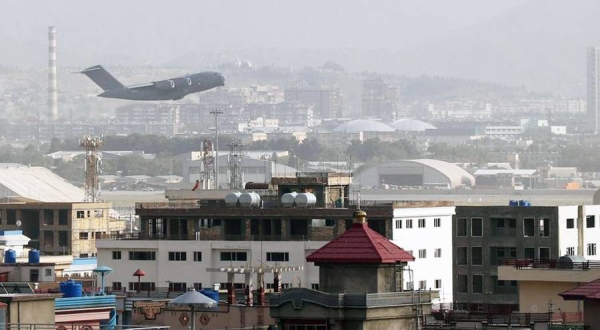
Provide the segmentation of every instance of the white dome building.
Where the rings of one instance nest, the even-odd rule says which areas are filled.
[[[422,121],[414,119],[408,118],[404,118],[396,121],[391,124],[391,127],[399,131],[421,132],[422,131],[436,129],[436,127],[432,125]]]
[[[340,133],[345,133],[368,132],[394,132],[395,129],[384,123],[375,120],[369,119],[358,119],[343,124],[333,129],[333,132]]]

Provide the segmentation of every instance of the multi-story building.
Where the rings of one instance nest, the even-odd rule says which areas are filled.
[[[22,230],[23,234],[31,239],[28,246],[40,250],[41,255],[72,255],[76,257],[90,257],[96,255],[96,240],[105,235],[117,233],[124,228],[124,221],[109,218],[110,203],[42,203],[38,202],[32,203],[8,203],[0,204],[0,230]]]
[[[400,107],[400,95],[398,87],[388,85],[380,79],[363,80],[362,105],[362,115],[365,116],[380,118],[386,120],[393,120],[399,118],[397,113]]]
[[[514,259],[543,260],[555,260],[564,255],[579,255],[589,260],[599,260],[597,247],[600,242],[600,224],[597,220],[600,216],[600,205],[587,205],[583,206],[457,206],[453,229],[454,266],[453,271],[454,281],[453,298],[457,308],[474,311],[507,312],[519,310],[519,299],[516,281],[498,280],[498,265],[507,263]]]
[[[403,287],[407,290],[432,290],[439,291],[439,299],[433,299],[434,309],[441,309],[450,308],[453,301],[453,274],[449,271],[453,266],[452,229],[452,218],[455,212],[455,208],[451,202],[425,202],[419,203],[411,202],[395,203],[392,234],[392,242],[405,249],[415,257],[415,261],[410,263],[410,277],[405,277]]]
[[[593,130],[596,135],[600,129],[600,47],[589,47],[587,53],[587,108],[589,119],[593,126]]]
[[[179,105],[165,104],[157,104],[155,105],[147,103],[133,103],[117,108],[116,111],[116,121],[122,123],[164,123],[166,122],[178,124],[179,122]]]
[[[313,106],[313,113],[316,118],[336,118],[342,116],[342,101],[339,88],[335,87],[289,87],[285,89],[284,98],[286,102],[291,102],[296,101],[308,105]]]

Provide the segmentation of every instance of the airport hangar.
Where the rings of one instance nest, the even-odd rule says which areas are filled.
[[[353,184],[359,184],[363,187],[383,188],[406,187],[433,188],[456,189],[475,186],[475,178],[469,173],[463,169],[453,164],[439,160],[427,159],[418,159],[416,160],[403,160],[390,162],[369,168],[356,174],[353,180]]]

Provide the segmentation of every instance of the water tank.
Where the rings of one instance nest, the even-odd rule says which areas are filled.
[[[237,204],[242,193],[238,192],[231,192],[226,195],[224,199],[226,206],[233,207],[237,206]]]
[[[517,206],[519,205],[519,201],[517,200],[510,200],[509,202],[509,206]]]
[[[261,201],[260,195],[254,192],[245,192],[240,195],[239,200],[240,205],[244,207],[258,207],[260,204],[260,199]]]
[[[311,207],[315,205],[316,203],[316,197],[314,194],[310,193],[301,193],[297,195],[295,199],[295,203],[296,207],[302,208]]]
[[[82,297],[82,287],[81,283],[78,282],[73,280],[66,280],[68,281],[61,282],[60,285],[60,293],[62,293],[64,298],[77,297]]]
[[[5,251],[5,258],[4,262],[13,264],[17,262],[16,260],[17,256],[16,255],[16,251],[11,249],[9,249]]]
[[[292,207],[294,206],[295,198],[297,197],[298,193],[294,192],[290,192],[292,193],[287,193],[283,194],[281,198],[281,202],[282,206],[287,207]]]
[[[28,262],[30,263],[39,264],[40,262],[40,251],[36,249],[33,249],[29,251],[28,256]]]
[[[214,309],[218,309],[218,303],[220,299],[219,292],[215,290],[209,289],[203,289],[199,291],[199,292],[205,296],[217,302],[217,304],[214,308]]]
[[[524,206],[528,207],[532,205],[531,204],[530,201],[526,200],[519,200],[518,203],[519,206]]]

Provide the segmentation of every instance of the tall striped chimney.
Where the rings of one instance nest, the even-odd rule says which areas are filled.
[[[49,118],[52,120],[58,120],[57,88],[57,82],[56,55],[56,31],[55,27],[51,26],[48,29],[49,52],[48,73],[48,102]]]

